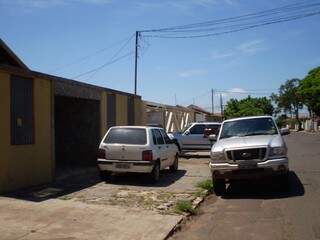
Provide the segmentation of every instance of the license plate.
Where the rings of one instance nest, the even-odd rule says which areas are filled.
[[[116,168],[125,169],[130,169],[131,165],[127,163],[116,163],[115,166]]]
[[[241,162],[243,163],[239,163],[238,168],[241,169],[252,169],[257,168],[257,163],[253,162]]]

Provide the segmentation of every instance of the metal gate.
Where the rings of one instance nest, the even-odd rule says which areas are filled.
[[[107,94],[107,129],[109,129],[111,127],[116,125],[116,95],[114,94]]]

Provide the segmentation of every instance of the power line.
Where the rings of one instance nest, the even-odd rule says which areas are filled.
[[[165,28],[151,29],[136,31],[136,51],[135,53],[138,57],[138,42],[141,37],[178,39],[213,37],[243,31],[273,24],[287,22],[309,17],[319,15],[320,13],[320,4],[319,0],[315,1],[302,1],[280,7],[233,17],[225,18],[214,20]],[[137,58],[136,56],[135,66],[135,92],[136,94],[137,74]],[[239,92],[239,94],[249,94],[247,93]]]
[[[225,23],[233,22],[241,20],[247,20],[247,19],[259,17],[274,14],[281,12],[289,10],[294,10],[299,9],[300,11],[302,7],[313,7],[319,3],[303,5],[305,1],[302,2],[298,2],[280,7],[261,11],[233,17],[225,18],[214,20],[184,25],[171,27],[155,29],[146,30],[142,30],[139,32],[162,32],[171,31],[179,29],[187,29],[206,26],[211,25]]]
[[[109,61],[102,65],[98,67],[88,71],[80,74],[74,77],[74,78],[78,78],[84,75],[86,75],[90,73],[93,73],[93,75],[89,77],[91,78],[100,70],[107,66],[112,64],[134,53],[133,51],[129,52],[130,53],[125,54],[118,58],[117,57],[128,44],[133,38],[134,36],[133,34],[118,50],[109,60]]]
[[[245,27],[243,27],[236,29],[225,31],[218,32],[214,33],[202,34],[197,35],[179,36],[157,35],[144,35],[145,37],[160,38],[197,38],[210,37],[222,35],[239,32],[242,31],[256,28],[269,25],[296,20],[304,18],[313,16],[318,15],[320,14],[320,10],[316,12],[310,13],[292,17],[290,18],[280,20],[276,20],[259,24],[256,24]]]
[[[131,51],[111,61],[108,61],[108,62],[104,64],[99,66],[99,67],[93,69],[86,72],[85,72],[73,77],[74,78],[78,78],[84,75],[90,74],[90,73],[101,70],[101,69],[106,67],[125,58],[134,54],[134,51]]]
[[[159,29],[145,30],[141,31],[144,35],[145,37],[166,38],[194,38],[216,36],[250,29],[273,24],[278,23],[296,20],[303,18],[314,16],[320,14],[320,2],[305,4],[299,3],[288,5],[287,6],[250,14],[229,18],[227,18],[199,23]],[[234,22],[238,24],[227,25]],[[197,32],[203,33],[201,34],[193,34]],[[277,15],[274,18],[273,15]]]
[[[51,70],[54,72],[56,72],[67,68],[75,65],[81,62],[83,62],[90,58],[99,54],[107,51],[124,42],[127,42],[129,38],[130,40],[131,39],[133,35],[131,35],[128,39],[128,37],[125,38],[113,43],[112,44],[108,46],[93,52],[89,54],[79,58],[71,62],[61,66],[57,67]]]

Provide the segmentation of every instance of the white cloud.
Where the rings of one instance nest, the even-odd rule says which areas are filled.
[[[235,5],[235,4],[237,0],[169,0],[165,1],[154,2],[146,1],[138,1],[136,2],[137,6],[144,9],[153,8],[160,8],[169,7],[174,8],[178,10],[185,11],[189,10],[194,7],[203,7],[205,8],[218,5],[220,4]]]
[[[214,51],[212,52],[210,57],[213,59],[223,59],[233,57],[239,57],[256,55],[256,54],[265,50],[266,50],[265,43],[264,45],[264,40],[252,40],[240,44],[232,49],[228,49],[227,51]]]
[[[238,99],[246,98],[249,94],[250,96],[249,92],[242,88],[236,87],[235,87],[221,93],[224,103],[225,103],[229,100],[233,98]]]
[[[194,76],[204,75],[207,74],[207,70],[201,69],[193,69],[189,70],[183,71],[178,74],[180,76],[178,77],[186,78]]]
[[[236,53],[233,51],[230,51],[226,52],[213,52],[212,51],[211,58],[216,59],[222,59],[231,57],[235,55]]]
[[[255,55],[255,54],[264,50],[265,50],[265,47],[263,46],[264,40],[251,40],[253,41],[248,41],[241,44],[237,47],[238,50],[244,54],[249,55]]]
[[[13,0],[9,3],[12,5],[19,5],[23,7],[30,8],[46,8],[59,6],[63,5],[80,4],[87,4],[100,5],[109,4],[113,1],[111,0]]]

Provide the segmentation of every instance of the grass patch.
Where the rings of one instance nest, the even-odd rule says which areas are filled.
[[[206,195],[206,190],[205,192],[202,188],[201,190],[199,190],[193,193],[194,196],[197,197],[205,197]]]
[[[198,182],[196,186],[203,189],[208,190],[210,192],[212,192],[213,188],[213,183],[211,179],[209,179],[202,181]]]
[[[191,201],[187,200],[180,200],[176,202],[175,208],[176,212],[181,213],[186,213],[195,214],[196,212],[196,211],[193,207]]]

